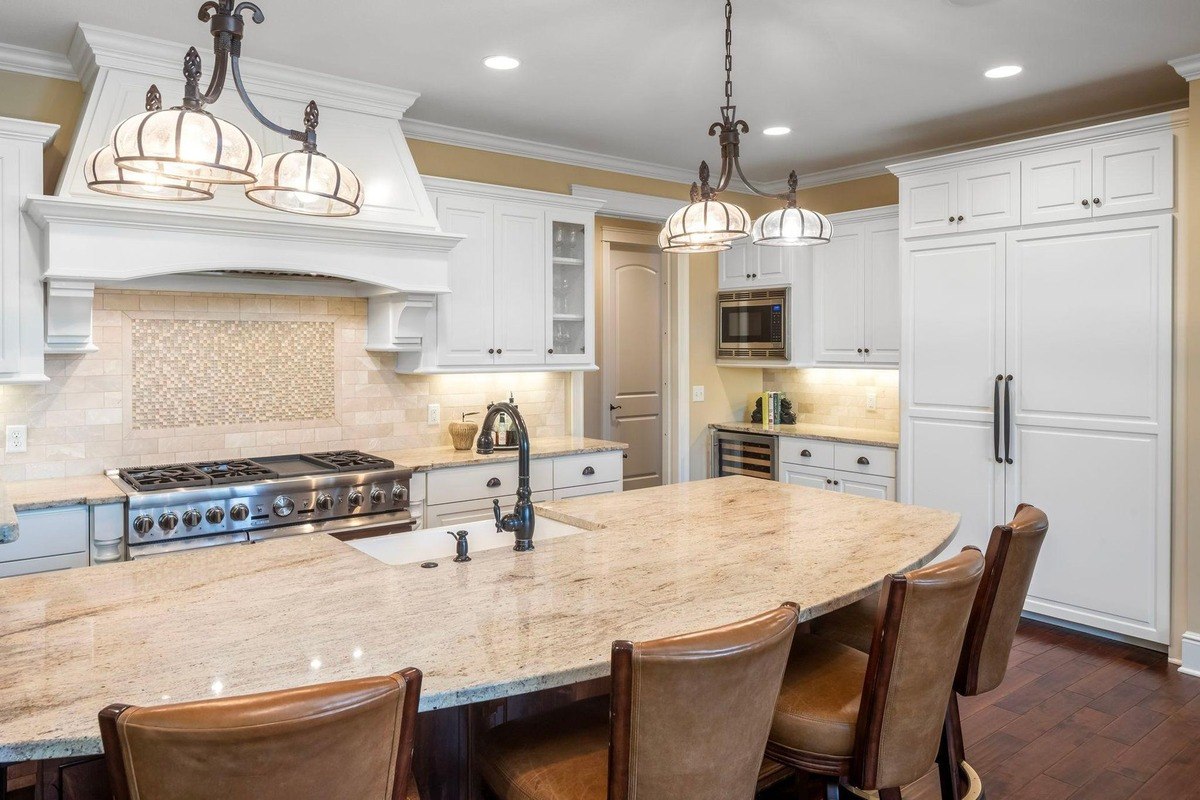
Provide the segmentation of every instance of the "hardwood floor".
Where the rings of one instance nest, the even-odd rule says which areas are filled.
[[[960,700],[967,760],[982,776],[987,800],[1145,800],[1163,798],[1200,800],[1200,678],[1181,675],[1163,654],[1024,619],[1019,628],[1005,682],[990,694]],[[940,800],[936,769],[903,791],[903,800]],[[761,800],[793,800],[797,789],[787,781],[759,794]]]

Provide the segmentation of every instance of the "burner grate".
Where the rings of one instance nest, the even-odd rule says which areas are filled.
[[[172,464],[144,467],[123,468],[118,471],[118,476],[136,490],[141,491],[146,490],[204,485],[212,483],[209,477],[188,464]]]
[[[278,477],[276,472],[250,459],[229,459],[213,461],[192,463],[191,466],[208,476],[213,484],[221,485],[256,480],[266,480]]]
[[[345,472],[375,469],[389,469],[394,468],[394,462],[380,457],[354,450],[344,450],[305,454],[310,458],[315,459],[328,464],[340,472]]]

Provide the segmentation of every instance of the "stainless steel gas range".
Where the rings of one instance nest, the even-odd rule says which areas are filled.
[[[356,451],[323,452],[118,469],[117,478],[129,492],[126,540],[130,559],[195,548],[244,543],[305,533],[324,532],[346,540],[410,530],[416,525],[409,509],[409,486],[412,472],[386,459]]]

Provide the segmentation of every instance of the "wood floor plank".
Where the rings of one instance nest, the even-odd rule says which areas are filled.
[[[1096,774],[1094,778],[1069,796],[1070,800],[1128,800],[1143,784],[1126,776],[1108,771],[1103,771]]]
[[[1112,764],[1129,746],[1107,738],[1102,735],[1092,737],[1047,769],[1046,774],[1066,783],[1079,787],[1087,784],[1096,776],[1098,765]]]
[[[1134,706],[1119,716],[1098,733],[1103,736],[1128,745],[1134,744],[1167,719],[1167,715],[1139,706]]]
[[[1091,702],[1090,707],[1118,716],[1138,704],[1151,694],[1151,690],[1134,684],[1123,682]]]
[[[1097,667],[1074,659],[1040,676],[996,703],[1003,708],[1022,714],[1026,712],[1095,671]]]

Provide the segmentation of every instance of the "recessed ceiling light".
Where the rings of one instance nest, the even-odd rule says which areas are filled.
[[[1012,77],[1022,72],[1023,68],[1017,65],[1005,65],[989,69],[984,73],[985,77],[994,79]]]
[[[791,128],[784,126],[771,126],[763,129],[763,135],[776,136],[785,135],[791,132]]]
[[[520,61],[513,57],[502,55],[495,55],[484,58],[483,62],[486,67],[496,70],[511,70],[516,68],[520,65]]]

